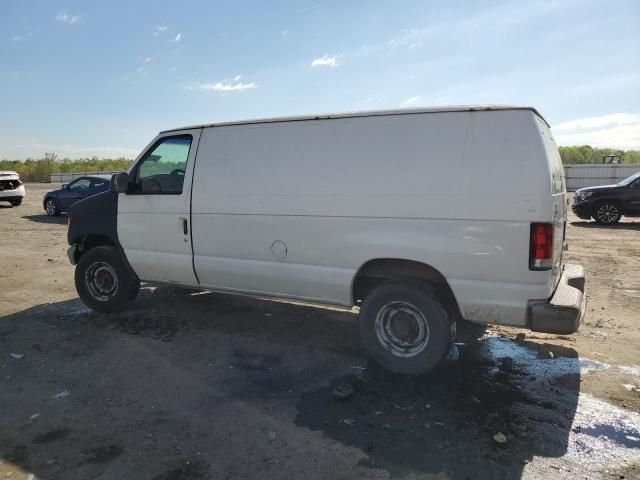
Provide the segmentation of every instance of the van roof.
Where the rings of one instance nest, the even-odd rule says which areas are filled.
[[[159,133],[191,129],[225,126],[252,124],[289,122],[359,117],[373,117],[378,116],[401,115],[421,114],[449,112],[469,112],[490,111],[513,110],[530,110],[541,119],[549,126],[549,124],[534,107],[524,106],[496,105],[464,105],[462,106],[454,106],[411,108],[351,112],[281,117],[254,119],[235,121],[229,121],[195,125],[164,130]]]

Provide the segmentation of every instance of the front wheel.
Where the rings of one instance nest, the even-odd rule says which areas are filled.
[[[372,358],[385,368],[399,374],[414,375],[425,373],[434,368],[445,356],[451,344],[452,338],[452,324],[445,308],[435,297],[427,286],[422,287],[408,282],[388,282],[374,289],[365,299],[360,314],[360,332],[365,347]]]
[[[113,313],[121,311],[136,297],[140,286],[139,280],[130,272],[121,256],[113,246],[100,246],[87,251],[78,261],[75,272],[75,281],[76,289],[81,299],[87,306],[96,311],[106,313]]]
[[[17,207],[21,205],[22,203],[22,199],[15,199],[17,200],[13,200],[10,202],[13,207]]]
[[[621,211],[619,207],[616,203],[610,202],[603,202],[598,204],[596,208],[593,216],[597,223],[604,225],[613,225],[619,222],[622,216]]]
[[[60,215],[60,211],[57,204],[56,200],[53,198],[47,198],[45,202],[45,210],[48,216],[58,216]]]

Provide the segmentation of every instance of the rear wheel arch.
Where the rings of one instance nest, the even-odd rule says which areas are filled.
[[[379,258],[369,260],[360,267],[352,280],[351,297],[354,305],[363,300],[377,287],[385,283],[393,281],[408,281],[414,284],[428,285],[436,297],[447,310],[450,318],[454,321],[462,319],[461,313],[455,296],[447,280],[439,270],[428,264],[419,261],[396,258]]]

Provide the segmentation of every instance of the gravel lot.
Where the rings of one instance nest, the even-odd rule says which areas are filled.
[[[48,218],[42,208],[42,195],[56,185],[27,185],[28,197],[20,208],[0,207],[0,478],[23,479],[329,479],[640,478],[640,222],[627,220],[610,229],[571,217],[568,229],[569,261],[583,264],[587,272],[588,313],[578,333],[568,336],[546,335],[492,326],[478,340],[470,329],[461,341],[461,359],[445,362],[437,372],[416,379],[389,375],[368,364],[358,341],[353,312],[147,285],[129,311],[109,316],[91,312],[78,300],[73,284],[73,269],[66,257],[66,217]],[[334,386],[348,382],[356,391],[352,399],[339,401],[331,397]]]

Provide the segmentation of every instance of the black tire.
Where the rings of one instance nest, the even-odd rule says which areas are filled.
[[[598,224],[605,225],[613,225],[618,223],[622,216],[622,209],[618,203],[610,201],[603,201],[596,205],[593,212],[593,218]]]
[[[140,286],[140,281],[130,271],[120,253],[113,246],[99,246],[91,249],[82,255],[76,266],[75,273],[75,281],[76,289],[81,299],[87,306],[96,311],[106,313],[113,313],[121,311],[137,296]]]
[[[50,216],[59,216],[60,214],[60,210],[58,206],[57,202],[54,198],[50,197],[49,197],[45,199],[44,206],[45,212]]]
[[[452,340],[452,322],[442,304],[437,300],[428,286],[421,286],[407,282],[392,281],[375,288],[366,298],[362,306],[359,318],[361,338],[369,355],[385,369],[404,375],[416,375],[425,373],[433,369],[444,358],[450,347]],[[397,336],[405,334],[403,339]]]
[[[15,199],[17,200],[13,200],[10,202],[12,206],[16,207],[21,205],[22,203],[22,199]]]

